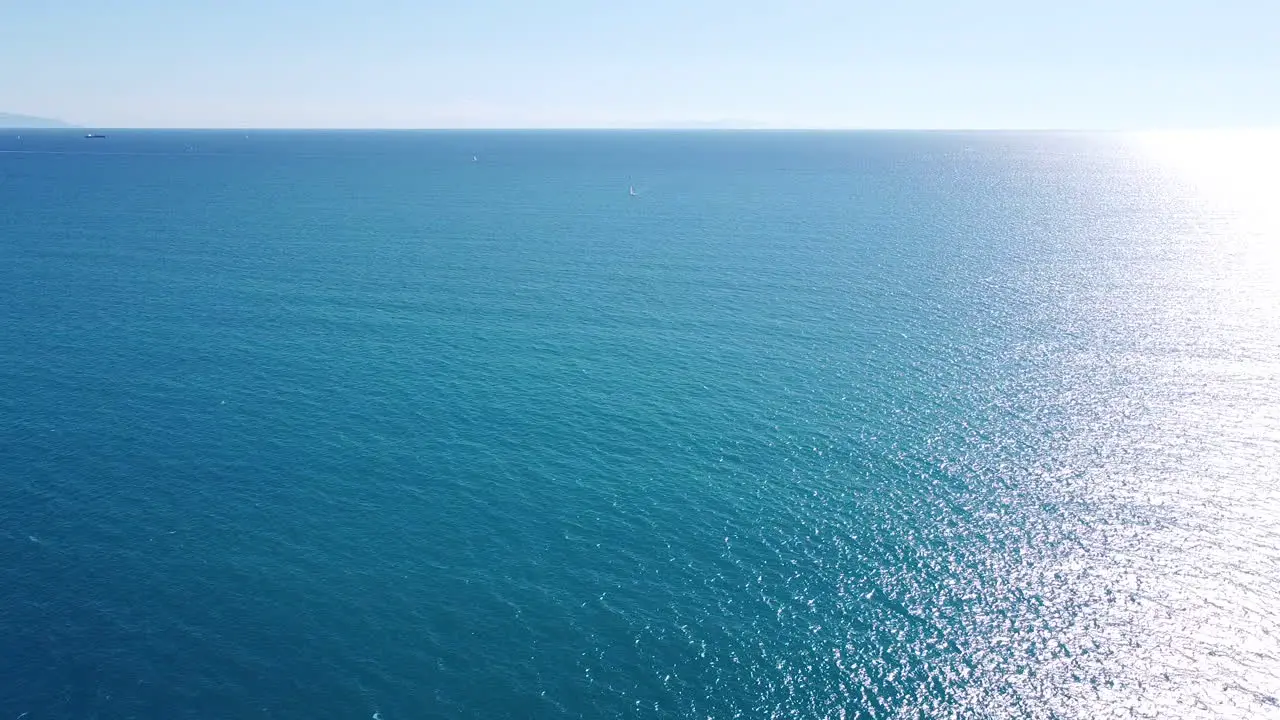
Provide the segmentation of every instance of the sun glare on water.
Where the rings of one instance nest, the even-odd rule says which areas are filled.
[[[1171,131],[1144,133],[1135,136],[1136,144],[1142,153],[1170,171],[1178,179],[1189,184],[1203,199],[1221,211],[1233,213],[1240,231],[1269,235],[1269,245],[1274,250],[1280,228],[1280,129],[1231,131]]]
[[[1134,135],[1132,145],[1167,200],[1165,213],[1153,217],[1146,243],[1154,250],[1149,265],[1132,267],[1127,285],[1144,289],[1122,314],[1134,319],[1126,333],[1139,340],[1135,357],[1141,380],[1125,386],[1124,394],[1141,402],[1139,416],[1152,430],[1132,446],[1145,461],[1130,469],[1134,478],[1114,488],[1141,495],[1161,522],[1146,526],[1124,556],[1142,558],[1144,591],[1136,594],[1135,608],[1163,608],[1160,612],[1120,614],[1136,633],[1128,666],[1142,669],[1146,689],[1137,708],[1189,717],[1259,717],[1280,712],[1280,678],[1275,669],[1280,598],[1262,578],[1274,573],[1280,550],[1280,354],[1280,130],[1165,132]]]

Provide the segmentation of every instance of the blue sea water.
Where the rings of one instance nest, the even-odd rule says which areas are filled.
[[[100,141],[52,130],[0,136],[0,718],[1036,718],[1280,716],[1280,238],[1127,137],[1044,133],[511,133],[113,132]]]

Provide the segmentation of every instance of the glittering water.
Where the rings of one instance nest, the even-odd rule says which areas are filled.
[[[41,132],[0,140],[0,718],[241,718],[682,717],[913,718],[1280,717],[1280,231],[1275,138],[973,134],[591,134],[115,133],[90,145],[73,133]]]

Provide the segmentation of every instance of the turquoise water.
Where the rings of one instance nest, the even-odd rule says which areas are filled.
[[[0,717],[47,718],[943,718],[1260,717],[1280,715],[1280,299],[1276,234],[1125,137],[1045,134],[113,132],[103,141],[52,131],[0,137]]]

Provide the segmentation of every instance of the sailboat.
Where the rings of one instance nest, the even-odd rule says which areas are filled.
[[[629,186],[629,194],[632,198],[637,196],[637,194],[635,190],[634,185],[630,185],[632,186]]]

